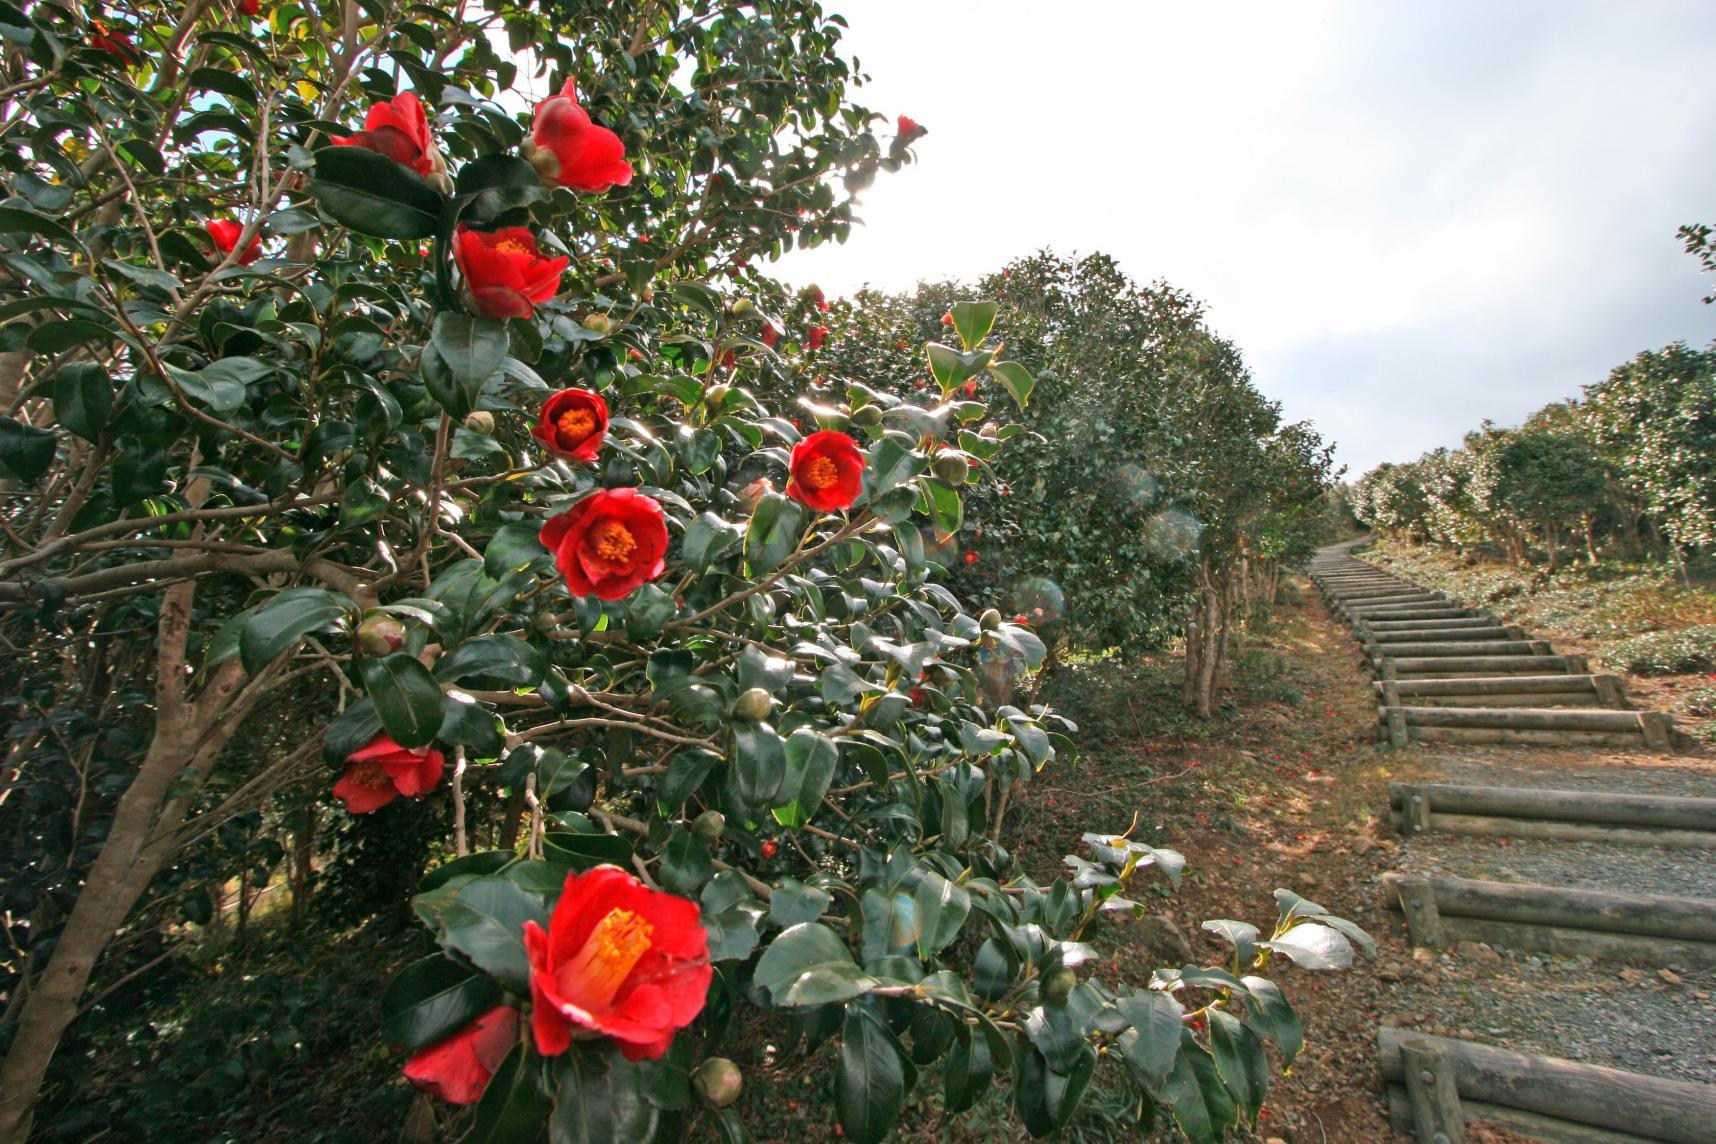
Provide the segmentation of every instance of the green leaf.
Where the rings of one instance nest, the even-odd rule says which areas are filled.
[[[773,810],[774,817],[781,825],[796,828],[806,825],[812,818],[828,789],[838,762],[838,749],[834,740],[807,727],[801,727],[790,735],[784,744],[785,776],[777,799],[783,800]]]
[[[1172,1070],[1181,1042],[1183,1007],[1175,998],[1164,992],[1149,990],[1115,999],[1116,1008],[1132,1027],[1118,1039],[1118,1047],[1131,1073],[1146,1085],[1163,1083]]]
[[[548,197],[548,190],[542,184],[539,174],[530,163],[518,156],[492,153],[483,155],[460,166],[455,186],[462,220],[486,229],[499,224],[502,216]]]
[[[118,335],[109,327],[101,323],[80,319],[68,319],[44,323],[31,329],[26,338],[26,346],[35,352],[45,354],[56,354],[82,344],[114,340]]]
[[[437,953],[411,964],[390,981],[381,997],[382,1033],[385,1042],[414,1051],[442,1040],[466,1026],[500,1002],[501,988],[494,980]]]
[[[315,176],[308,189],[323,210],[340,223],[360,233],[382,238],[421,239],[435,235],[445,200],[416,173],[381,154],[361,147],[329,146],[315,152]]]
[[[972,350],[986,337],[992,328],[998,311],[998,305],[995,301],[975,302],[962,302],[954,303],[951,309],[953,327],[967,351]]]
[[[740,526],[724,519],[712,512],[705,512],[694,518],[687,528],[681,550],[681,554],[688,567],[699,573],[706,571],[711,564],[732,549],[745,533]]]
[[[95,363],[78,362],[65,365],[54,377],[52,395],[55,418],[62,427],[88,441],[95,442],[110,421],[114,400],[114,387],[105,370]]]
[[[432,741],[444,718],[445,696],[431,672],[411,655],[401,652],[381,658],[365,658],[360,667],[366,688],[387,733],[404,748],[426,747]]]
[[[347,619],[356,606],[346,597],[318,588],[291,588],[278,593],[249,613],[239,632],[238,644],[241,663],[247,673],[253,675],[298,643],[308,633]]]
[[[916,944],[920,957],[928,958],[941,951],[955,939],[971,910],[970,894],[964,888],[937,873],[927,872],[918,885],[913,898],[916,916],[917,932]]]
[[[957,533],[963,521],[963,507],[961,495],[957,489],[938,480],[931,479],[923,481],[922,486],[927,499],[932,523],[939,536],[949,537]]]
[[[541,524],[532,522],[515,522],[502,525],[484,549],[484,572],[496,581],[509,572],[523,570],[540,561],[547,561],[551,555],[539,539]]]
[[[1044,1055],[1034,1047],[1019,1055],[1015,1083],[1015,1105],[1026,1128],[1033,1137],[1039,1138],[1057,1131],[1066,1125],[1078,1107],[1094,1073],[1096,1059],[1094,1051],[1084,1044],[1072,1068],[1063,1074],[1051,1070]]]
[[[805,975],[818,968],[829,966],[854,966],[855,962],[849,949],[833,930],[817,922],[808,922],[790,927],[774,939],[760,957],[753,974],[753,982],[767,991],[774,1005],[785,1005],[790,991]]]
[[[1216,934],[1234,946],[1239,964],[1249,964],[1255,952],[1259,932],[1256,926],[1246,922],[1227,919],[1219,919],[1202,922],[1201,929]]]
[[[966,381],[974,377],[989,364],[993,354],[985,351],[962,352],[940,342],[930,342],[925,346],[932,375],[945,395]]]
[[[418,883],[420,892],[427,892],[445,884],[454,877],[496,874],[515,860],[517,856],[512,850],[493,850],[479,852],[457,858],[434,867],[425,872]]]
[[[737,795],[749,806],[762,807],[770,805],[780,792],[786,774],[784,746],[777,732],[766,723],[735,723],[732,729],[732,762]]]
[[[20,207],[0,207],[0,233],[26,233],[53,239],[73,248],[81,248],[81,243],[73,233],[54,219]]]
[[[878,1144],[888,1135],[898,1117],[907,1094],[915,1082],[915,1072],[886,1024],[865,1005],[848,1005],[843,1025],[841,1056],[836,1078],[836,1108],[845,1136],[855,1144]]]
[[[1246,1125],[1255,1128],[1258,1113],[1268,1090],[1268,1064],[1261,1040],[1235,1016],[1223,1010],[1213,1009],[1209,1010],[1211,1045],[1216,1068],[1241,1111]]]
[[[707,881],[713,869],[709,848],[703,841],[684,828],[676,826],[663,849],[660,867],[660,879],[664,887],[673,892],[684,895],[694,895]]]
[[[989,365],[991,375],[1012,397],[1019,408],[1025,409],[1036,380],[1027,368],[1017,362],[1007,361]]]
[[[832,903],[832,897],[827,891],[801,883],[791,878],[785,878],[774,890],[769,899],[769,920],[783,928],[819,919],[824,914]]]
[[[1304,1044],[1302,1024],[1279,987],[1268,979],[1256,976],[1246,976],[1241,979],[1248,992],[1246,1003],[1247,1021],[1259,1035],[1273,1037],[1281,1053],[1283,1068],[1290,1068]]]
[[[957,1114],[971,1108],[988,1093],[995,1072],[986,1037],[975,1034],[961,1021],[956,1028],[956,1039],[942,1067],[946,1106],[948,1114]]]
[[[553,1112],[548,1125],[550,1144],[647,1144],[655,1135],[660,1118],[660,1111],[647,1099],[640,1066],[627,1060],[606,1042],[600,1047],[587,1048],[576,1045],[558,1060]]]
[[[1313,970],[1347,968],[1353,962],[1354,952],[1348,940],[1340,931],[1317,922],[1300,922],[1279,937],[1257,943],[1262,947],[1285,955],[1302,968]]]
[[[247,386],[276,371],[276,367],[258,359],[247,357],[234,357],[219,360],[198,371],[183,370],[170,366],[165,367],[175,384],[190,398],[216,412],[230,412],[244,405],[248,395]]]
[[[544,835],[544,852],[550,857],[581,871],[605,864],[629,866],[633,852],[631,843],[624,838],[606,834],[586,834],[558,831]]]
[[[467,407],[473,406],[485,382],[497,372],[508,351],[509,339],[506,322],[495,318],[479,317],[452,311],[443,311],[436,316],[431,333],[433,345],[468,399]]]
[[[1191,1144],[1220,1144],[1226,1130],[1237,1118],[1236,1109],[1210,1054],[1196,1042],[1188,1030],[1182,1030],[1181,1050],[1166,1082],[1153,1089],[1146,1083],[1146,1090],[1151,1097],[1170,1108],[1176,1123]]]
[[[769,492],[763,495],[752,515],[745,541],[745,557],[751,573],[755,575],[774,569],[797,547],[808,519],[808,511],[803,505],[778,493]]]
[[[57,440],[52,431],[24,424],[10,417],[0,417],[0,464],[16,478],[30,482],[45,473],[53,464]]]
[[[874,500],[883,496],[925,470],[929,459],[911,447],[889,436],[883,436],[872,445],[863,478],[870,499]]]
[[[543,902],[504,877],[488,875],[463,884],[444,899],[430,902],[439,944],[458,953],[513,992],[525,995],[529,986],[529,965],[523,941],[524,922],[547,923]],[[433,895],[419,895],[419,903]]]
[[[818,682],[819,691],[824,700],[830,704],[843,705],[865,692],[879,692],[888,690],[885,686],[864,679],[852,668],[843,663],[836,662],[821,672]]]
[[[464,642],[437,661],[433,674],[435,679],[445,682],[454,682],[489,690],[525,688],[538,684],[548,668],[541,652],[518,637],[507,633],[494,633],[474,637]]]
[[[550,1112],[549,1098],[543,1087],[541,1062],[528,1044],[523,1041],[513,1047],[491,1078],[477,1107],[474,1126],[463,1140],[465,1144],[518,1144],[539,1139],[543,1124]]]

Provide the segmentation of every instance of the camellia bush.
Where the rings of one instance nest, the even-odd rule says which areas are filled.
[[[967,486],[1003,448],[1029,447],[987,396],[1024,406],[1034,381],[993,339],[994,304],[961,300],[926,355],[939,399],[919,404],[817,369],[831,335],[819,296],[784,314],[751,261],[847,233],[855,194],[909,160],[923,127],[854,105],[836,19],[810,3],[431,5],[135,5],[110,11],[0,4],[6,118],[0,124],[0,453],[9,703],[4,870],[10,929],[0,1139],[24,1140],[41,1110],[75,1106],[76,1067],[55,1054],[82,1011],[170,955],[187,930],[224,922],[220,885],[264,881],[287,854],[307,887],[317,859],[317,815],[362,819],[371,838],[433,836],[401,883],[422,929],[398,942],[421,953],[386,988],[377,1029],[444,1129],[478,1141],[677,1139],[697,1120],[744,1139],[733,1103],[746,1079],[722,1046],[762,1022],[838,1046],[834,1115],[853,1141],[885,1138],[915,1086],[938,1085],[949,1114],[969,1109],[1009,1076],[1016,1116],[1036,1136],[1066,1125],[1104,1064],[1148,1125],[1162,1109],[1196,1141],[1255,1123],[1268,1085],[1267,1040],[1290,1065],[1304,1038],[1268,966],[1343,967],[1363,931],[1284,890],[1269,923],[1209,922],[1234,949],[1226,966],[1169,966],[1133,983],[1094,974],[1088,940],[1107,917],[1140,912],[1129,886],[1150,869],[1177,880],[1184,859],[1102,822],[1049,885],[1022,876],[1002,836],[1008,792],[1071,747],[1069,723],[980,689],[986,663],[1040,664],[1045,647],[1028,626],[968,610],[945,584],[944,538],[958,529]],[[807,401],[784,409],[758,399],[795,377]]]

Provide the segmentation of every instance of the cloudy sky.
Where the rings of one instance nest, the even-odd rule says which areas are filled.
[[[1640,350],[1682,338],[1700,345],[1716,337],[1716,308],[1699,302],[1712,286],[1674,236],[1680,223],[1716,220],[1716,3],[1616,0],[1605,3],[1472,2],[1212,3],[827,0],[852,23],[847,45],[871,78],[858,100],[889,115],[905,111],[931,130],[916,146],[920,162],[866,192],[863,228],[845,245],[792,254],[776,268],[787,280],[845,293],[864,283],[908,289],[917,279],[975,275],[1039,247],[1112,253],[1135,279],[1165,278],[1205,299],[1213,326],[1242,345],[1262,390],[1336,440],[1350,475],[1457,440],[1486,417],[1507,424],[1595,379]]]

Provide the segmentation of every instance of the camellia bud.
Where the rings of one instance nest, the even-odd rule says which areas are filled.
[[[495,417],[490,411],[478,410],[469,414],[463,423],[465,429],[483,436],[492,436],[495,428]]]
[[[1044,996],[1050,1003],[1060,1003],[1065,1001],[1078,982],[1077,976],[1073,969],[1063,967],[1048,978],[1043,987]]]
[[[710,843],[717,842],[723,835],[726,818],[720,811],[708,810],[696,817],[691,824],[692,833],[701,840]]]
[[[724,383],[718,383],[709,387],[705,393],[704,398],[707,405],[713,409],[719,409],[724,403],[731,391],[731,387]]]
[[[852,412],[851,421],[856,426],[864,428],[871,428],[880,424],[882,420],[882,411],[879,406],[872,404],[862,406]]]
[[[931,466],[934,475],[949,484],[958,485],[964,484],[969,475],[970,466],[965,457],[956,453],[944,453],[935,457]]]
[[[731,313],[736,316],[743,316],[750,313],[754,308],[753,304],[749,298],[740,297],[733,300],[730,306]]]
[[[738,498],[743,509],[748,513],[754,513],[763,496],[774,490],[772,484],[767,477],[760,477],[747,484],[739,494]]]
[[[364,619],[357,629],[356,641],[360,649],[367,655],[380,657],[392,654],[400,650],[406,642],[406,628],[400,621],[384,614],[375,614]]]
[[[714,1057],[704,1061],[694,1076],[694,1086],[700,1098],[713,1107],[718,1109],[727,1107],[737,1099],[742,1087],[742,1074],[738,1066],[728,1058]]]
[[[999,427],[997,423],[991,421],[984,424],[979,431],[979,435],[985,438],[993,439],[998,437],[999,433]]]
[[[612,331],[612,321],[607,315],[600,313],[592,313],[582,318],[582,324],[584,328],[601,336],[606,336]]]
[[[994,631],[999,627],[1003,619],[998,609],[992,607],[985,610],[979,617],[980,628],[984,631]]]
[[[768,691],[759,687],[753,687],[740,694],[734,703],[733,714],[741,720],[756,721],[765,718],[772,709],[772,697]]]
[[[558,617],[552,611],[543,611],[537,613],[532,620],[532,625],[538,633],[546,634],[555,630],[559,625]]]

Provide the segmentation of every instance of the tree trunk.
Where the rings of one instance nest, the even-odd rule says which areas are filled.
[[[1545,527],[1545,539],[1548,557],[1548,571],[1553,574],[1558,568],[1558,543],[1559,539],[1557,527],[1552,524]]]
[[[1596,547],[1594,514],[1587,512],[1583,517],[1584,535],[1589,566],[1594,567],[1598,564],[1598,558]]]
[[[14,1039],[0,1068],[0,1142],[21,1144],[29,1135],[41,1087],[57,1048],[71,1022],[98,959],[156,873],[176,847],[175,832],[191,802],[192,793],[167,800],[189,771],[202,780],[260,693],[232,703],[245,679],[236,657],[215,668],[196,701],[186,700],[185,646],[195,582],[186,579],[166,589],[158,625],[155,726],[152,741],[134,779],[120,797],[102,849],[91,866],[52,955],[19,1013]]]
[[[313,796],[305,796],[301,810],[302,822],[294,837],[290,892],[291,896],[290,929],[296,933],[308,915],[314,883],[315,838],[318,825],[318,810]]]

